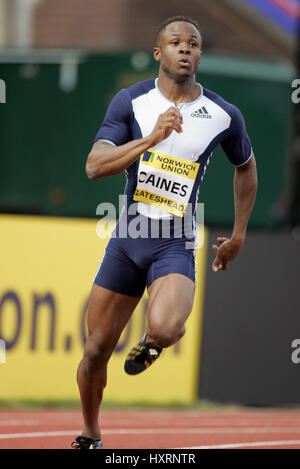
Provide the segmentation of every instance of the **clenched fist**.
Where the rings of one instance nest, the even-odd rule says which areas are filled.
[[[150,135],[151,143],[151,147],[159,143],[169,137],[174,129],[177,133],[182,133],[182,125],[183,121],[182,116],[178,109],[174,107],[170,107],[167,111],[163,113],[159,116],[154,128]]]

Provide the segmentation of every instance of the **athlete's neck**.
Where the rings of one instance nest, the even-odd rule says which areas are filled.
[[[200,89],[199,85],[195,81],[195,76],[188,77],[185,81],[179,83],[174,79],[169,77],[164,74],[159,73],[157,84],[160,91],[166,98],[172,102],[174,102],[175,106],[183,102],[191,102],[198,98],[200,94]]]

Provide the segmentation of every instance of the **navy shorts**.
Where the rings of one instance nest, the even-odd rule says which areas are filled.
[[[98,285],[110,290],[123,294],[136,297],[141,297],[147,285],[148,289],[153,281],[160,277],[164,276],[171,273],[178,273],[187,276],[195,283],[195,250],[191,248],[195,241],[185,237],[176,237],[172,236],[168,238],[152,237],[143,238],[139,237],[135,239],[130,237],[122,238],[118,236],[118,224],[115,230],[107,245],[94,281]]]

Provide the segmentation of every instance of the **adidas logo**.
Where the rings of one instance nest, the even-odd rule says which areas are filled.
[[[202,118],[211,119],[212,117],[212,115],[208,113],[207,109],[203,106],[203,107],[195,111],[190,115],[193,117],[198,117]]]

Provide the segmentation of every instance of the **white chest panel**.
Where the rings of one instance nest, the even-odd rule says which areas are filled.
[[[182,128],[183,132],[179,134],[174,130],[169,137],[151,148],[157,151],[174,157],[196,162],[205,151],[210,144],[219,134],[230,126],[231,118],[228,113],[214,102],[201,94],[195,101],[188,103],[181,103],[178,108],[182,115],[183,119]],[[166,112],[168,108],[175,105],[165,98],[156,87],[149,92],[137,98],[132,101],[134,116],[140,128],[143,137],[148,136],[152,131],[160,114]],[[166,212],[156,207],[142,202],[138,202],[138,211],[144,215],[153,218],[165,218],[171,216]]]

